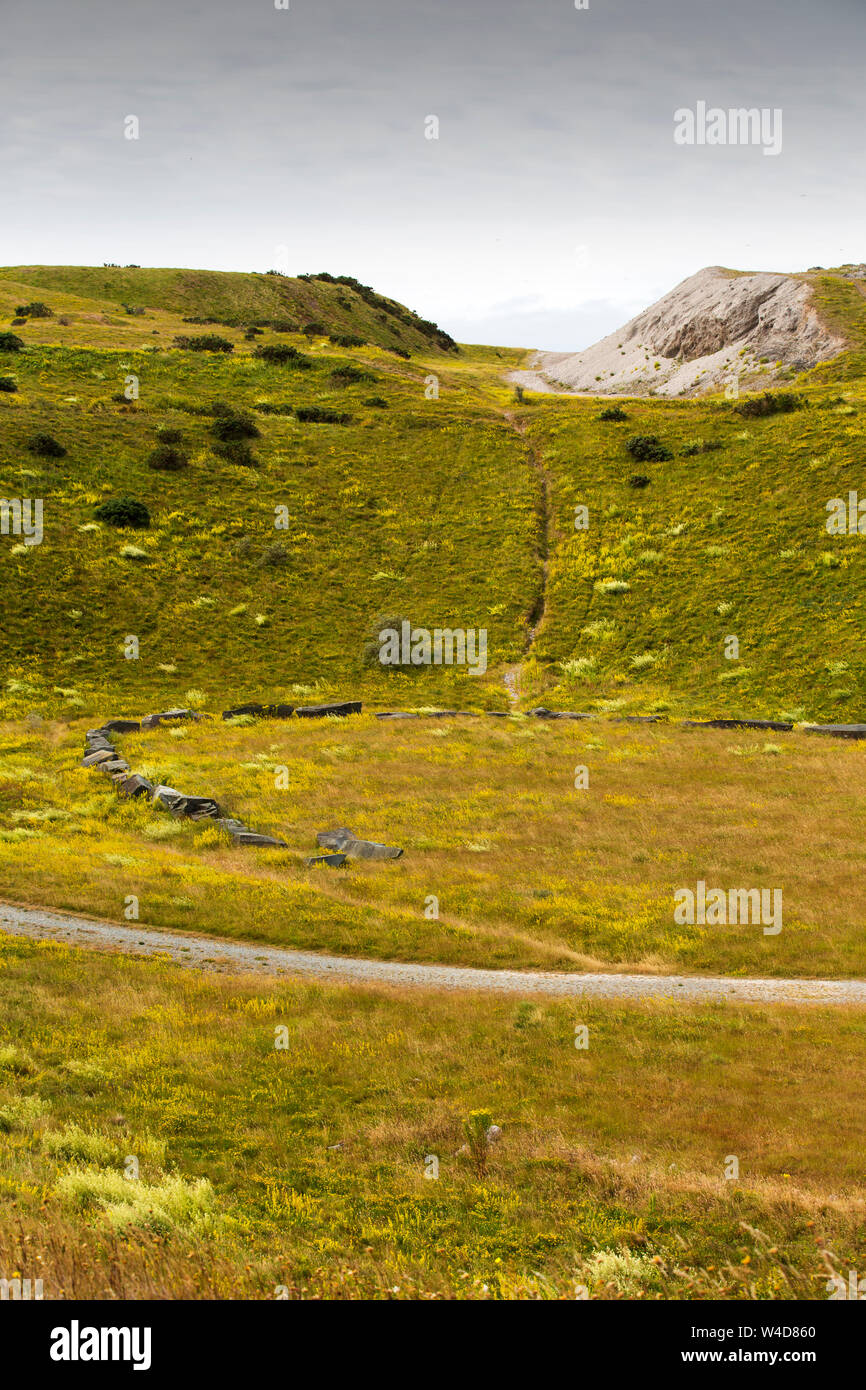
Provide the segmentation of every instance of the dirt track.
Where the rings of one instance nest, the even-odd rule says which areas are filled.
[[[566,974],[550,972],[495,970],[339,957],[150,928],[141,924],[127,925],[46,909],[0,904],[0,929],[8,934],[60,941],[73,946],[147,956],[167,956],[180,965],[202,970],[291,975],[360,983],[382,983],[403,988],[462,991],[514,995],[536,994],[554,996],[620,999],[673,998],[689,1001],[727,999],[731,1002],[866,1005],[866,981],[752,979],[631,974]]]

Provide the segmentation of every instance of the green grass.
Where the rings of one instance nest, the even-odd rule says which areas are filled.
[[[43,1279],[45,1297],[573,1298],[578,1284],[593,1298],[824,1298],[829,1269],[863,1267],[862,1080],[866,1034],[849,1011],[658,1004],[638,1006],[457,998],[376,990],[203,976],[168,965],[1,937],[0,1109],[14,1107],[16,1122],[0,1132],[0,1269]],[[486,1156],[486,1174],[464,1153],[465,1123],[482,1109],[503,1132]],[[588,1049],[575,1049],[575,1025],[588,1027]],[[740,1161],[737,1181],[723,1176],[731,1154]],[[139,1160],[138,1180],[123,1179],[130,1157]],[[27,1069],[2,1064],[10,1049]]]
[[[394,724],[363,717],[226,726],[220,721],[119,737],[119,745],[134,769],[186,792],[213,795],[232,815],[288,841],[289,850],[236,848],[211,825],[178,821],[146,804],[123,801],[98,773],[78,766],[86,722],[0,726],[0,872],[6,897],[123,919],[127,894],[137,895],[142,924],[351,955],[480,966],[578,971],[610,968],[762,976],[866,977],[862,886],[866,813],[866,748],[802,734],[774,735],[599,723],[549,724],[534,719],[423,720]],[[758,925],[676,925],[674,892],[701,879],[713,887],[783,889],[783,930],[767,937]],[[316,832],[347,825],[359,836],[404,847],[404,857],[392,863],[353,862],[343,871],[304,867],[304,858],[317,853]],[[587,768],[589,788],[575,790],[575,771]],[[427,916],[429,895],[438,897],[438,917]]]

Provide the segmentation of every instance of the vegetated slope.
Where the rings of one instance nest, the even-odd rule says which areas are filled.
[[[418,692],[454,702],[454,684],[469,681],[473,701],[480,685],[461,668],[440,667],[390,679],[362,665],[364,643],[378,614],[397,615],[424,626],[487,627],[493,664],[523,648],[527,597],[536,589],[535,487],[518,437],[489,406],[467,363],[441,355],[407,363],[378,348],[343,349],[318,339],[268,331],[248,344],[232,329],[232,353],[188,351],[144,343],[123,351],[88,346],[89,322],[71,325],[82,345],[65,347],[37,341],[55,331],[52,319],[32,319],[21,329],[25,350],[0,353],[0,374],[10,376],[17,390],[0,393],[0,494],[44,501],[44,540],[34,547],[11,535],[0,538],[0,598],[4,612],[3,670],[29,706],[41,708],[108,687],[129,704],[173,703],[188,686],[223,692],[226,703],[260,694],[291,699],[292,683],[335,693],[352,689],[398,703]],[[118,529],[96,515],[100,503],[128,494],[146,506],[152,523],[146,530]],[[164,429],[179,432],[177,472],[150,466]],[[219,409],[248,417],[257,433],[245,439],[220,439]],[[67,453],[55,458],[31,451],[35,435],[49,434]],[[282,364],[253,355],[260,345],[294,353]],[[433,369],[442,383],[440,400],[425,399],[425,379]],[[126,636],[139,638],[139,659],[124,658]],[[125,400],[125,382],[135,378],[139,399]]]
[[[866,712],[866,653],[862,639],[866,620],[866,537],[828,534],[828,502],[863,488],[866,394],[862,378],[842,395],[834,388],[807,387],[799,393],[800,408],[763,417],[740,414],[750,402],[622,400],[623,419],[603,420],[599,402],[544,397],[527,415],[550,478],[559,542],[551,557],[546,618],[535,647],[539,691],[547,680],[550,702],[573,707],[859,721]],[[631,457],[628,440],[654,438],[671,457],[642,461]],[[577,505],[589,508],[588,528],[574,529]]]
[[[626,421],[602,421],[600,402],[548,395],[516,406],[500,375],[517,354],[486,348],[400,358],[376,345],[345,348],[316,335],[219,327],[226,353],[177,349],[175,339],[216,331],[184,324],[174,311],[66,317],[62,292],[39,291],[54,314],[11,328],[25,344],[21,351],[0,350],[0,496],[44,500],[44,541],[32,547],[13,535],[0,536],[0,598],[3,608],[2,668],[9,712],[102,706],[110,693],[135,708],[176,703],[192,687],[228,704],[254,698],[293,700],[292,686],[391,705],[507,706],[500,668],[522,656],[542,584],[541,536],[549,541],[549,579],[541,625],[521,675],[523,701],[584,709],[856,719],[863,717],[863,537],[827,534],[827,502],[862,487],[864,380],[857,372],[866,338],[861,285],[828,277],[817,284],[823,310],[850,326],[851,350],[795,381],[798,409],[755,417],[740,414],[750,400],[624,401]],[[487,629],[488,671],[476,678],[463,667],[427,667],[396,675],[363,666],[364,644],[381,615],[423,626]],[[101,504],[127,494],[149,508],[150,527],[120,530],[95,513]],[[257,433],[246,439],[220,438],[219,411],[250,417]],[[630,437],[650,435],[662,442],[659,462],[635,460],[625,447]],[[529,445],[546,473],[553,516],[545,526]],[[49,434],[67,452],[56,457],[32,450],[36,435]],[[576,532],[574,506],[589,506],[589,530]],[[139,639],[139,659],[125,659],[126,636]],[[160,430],[180,432],[167,457]],[[845,380],[844,392],[826,379],[834,366]],[[739,642],[739,658],[724,655],[729,635]],[[426,398],[430,374],[438,379],[439,399]],[[138,382],[138,400],[123,396],[130,378]]]
[[[691,396],[723,387],[743,390],[811,368],[840,354],[852,344],[848,308],[853,305],[862,320],[862,306],[856,303],[866,272],[866,265],[830,273],[797,275],[734,272],[720,267],[709,267],[690,277],[614,333],[585,350],[571,354],[537,353],[530,363],[550,387],[597,394]],[[832,301],[837,312],[829,316],[821,311]]]
[[[17,266],[0,269],[0,279],[39,292],[39,299],[58,291],[92,300],[119,311],[161,310],[196,320],[235,327],[286,321],[301,330],[308,324],[319,324],[324,333],[354,335],[381,346],[408,351],[456,351],[456,345],[443,329],[350,277],[323,275],[292,277],[272,272],[265,274],[164,268],[120,267]]]
[[[649,1009],[585,1002],[579,1016],[593,1041],[589,1053],[574,1050],[574,1004],[429,996],[330,987],[292,981],[196,975],[164,963],[58,949],[0,935],[3,1040],[0,1219],[0,1268],[43,1278],[46,1298],[272,1298],[280,1287],[292,1298],[573,1299],[578,1282],[594,1297],[811,1299],[827,1282],[824,1247],[845,1279],[865,1258],[861,1180],[863,1031],[854,1013],[660,1003]],[[500,1143],[467,1154],[465,1124],[501,1126]],[[734,1133],[744,1183],[725,1182],[722,1159]],[[140,1157],[140,1181],[123,1181],[127,1154]],[[275,1026],[288,1028],[289,1047],[274,1049]],[[647,1095],[664,1094],[665,1105],[646,1105]],[[436,1155],[440,1181],[426,1181]]]

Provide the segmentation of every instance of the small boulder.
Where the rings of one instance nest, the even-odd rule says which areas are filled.
[[[295,713],[299,718],[322,718],[330,715],[343,716],[361,712],[362,706],[360,700],[334,703],[296,708]]]

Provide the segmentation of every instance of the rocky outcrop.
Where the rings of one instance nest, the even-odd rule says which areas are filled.
[[[824,325],[811,305],[811,284],[807,278],[762,272],[745,274],[713,266],[694,274],[615,333],[579,353],[536,353],[527,372],[512,373],[512,381],[538,389],[593,394],[691,396],[718,389],[747,390],[767,387],[781,368],[803,371],[835,356],[849,345]]]

